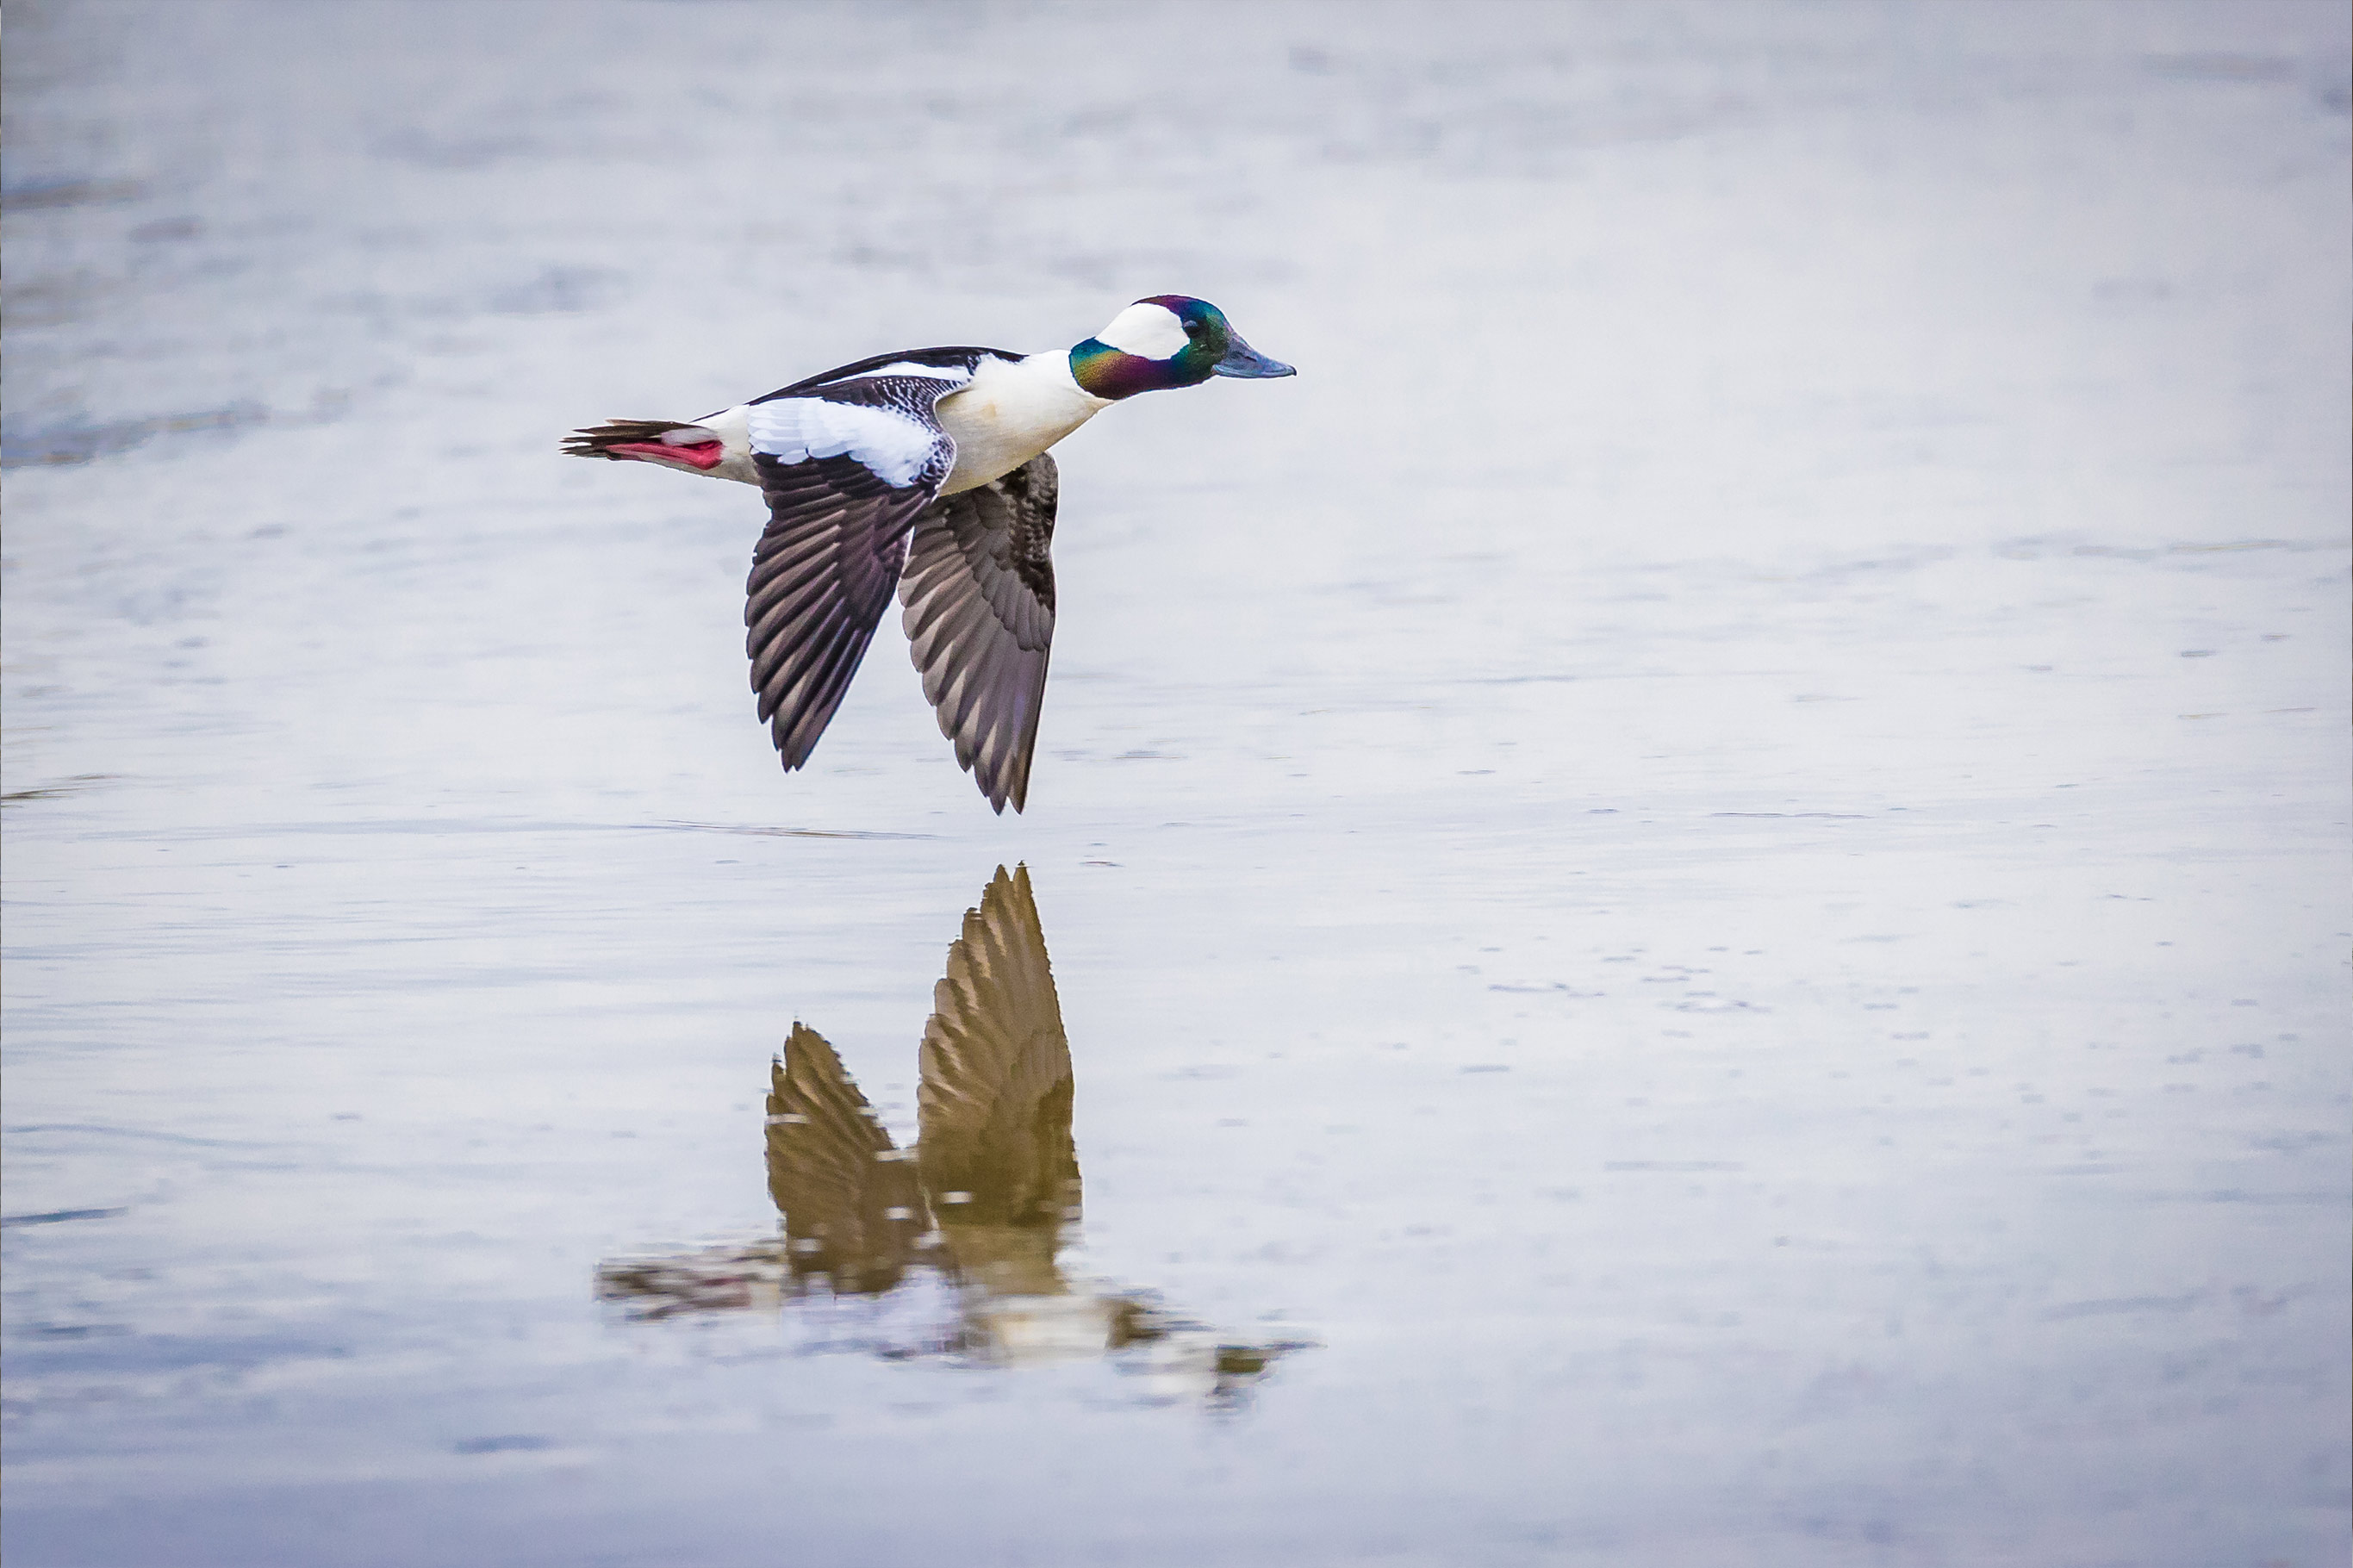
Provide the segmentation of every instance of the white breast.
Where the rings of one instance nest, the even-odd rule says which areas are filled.
[[[956,444],[956,460],[940,492],[944,495],[977,488],[1021,466],[1071,433],[1111,402],[1085,393],[1070,375],[1067,351],[1050,351],[1015,361],[984,360],[969,385],[942,398],[934,408],[940,425]]]

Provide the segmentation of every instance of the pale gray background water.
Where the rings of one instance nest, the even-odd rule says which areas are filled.
[[[11,1564],[2341,1564],[2348,1546],[2347,7],[2337,4],[1359,5],[97,5],[8,7],[5,685],[6,1202],[6,1555]],[[1056,663],[1028,817],[992,818],[941,740],[888,630],[807,773],[781,776],[744,690],[739,593],[760,510],[750,490],[556,456],[563,430],[607,415],[689,416],[863,353],[935,342],[1064,345],[1145,292],[1211,298],[1300,378],[1145,397],[1066,443]],[[1071,1036],[1087,1226],[1066,1267],[1241,1339],[1308,1341],[1230,1409],[1099,1360],[1006,1369],[863,1353],[857,1310],[801,1307],[638,1323],[592,1298],[597,1263],[773,1236],[759,1159],[765,1063],[797,1016],[828,1035],[904,1142],[916,1044],[949,939],[998,863],[1029,864]]]

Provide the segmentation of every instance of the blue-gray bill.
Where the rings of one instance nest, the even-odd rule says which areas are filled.
[[[1247,379],[1277,378],[1296,374],[1294,367],[1261,354],[1237,335],[1230,338],[1229,352],[1213,366],[1213,374],[1221,376]]]

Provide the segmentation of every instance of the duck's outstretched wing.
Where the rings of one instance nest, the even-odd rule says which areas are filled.
[[[953,945],[921,1048],[918,1146],[922,1178],[940,1225],[1054,1228],[1077,1215],[1081,1180],[1071,1132],[1073,1088],[1072,1066],[1059,1002],[1026,867],[1008,876],[1001,867]]]
[[[881,1124],[827,1041],[797,1021],[781,1060],[773,1063],[765,1140],[770,1195],[786,1222],[788,1266],[795,1277],[824,1272],[839,1293],[875,1293],[895,1287],[926,1222],[914,1170]]]
[[[898,581],[911,530],[955,464],[955,446],[937,423],[933,405],[971,380],[970,364],[931,365],[908,357],[871,374],[849,375],[780,392],[746,406],[750,446],[772,518],[756,548],[747,584],[747,652],[759,710],[787,771],[803,766],[842,700]]]
[[[943,731],[995,809],[1023,808],[1046,679],[1055,617],[1054,579],[1050,552],[1057,509],[1058,476],[1052,458],[1042,454],[994,482],[932,502],[915,526],[900,592],[912,655]]]

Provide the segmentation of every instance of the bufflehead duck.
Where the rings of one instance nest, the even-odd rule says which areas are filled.
[[[1197,385],[1216,376],[1270,379],[1296,372],[1251,350],[1213,304],[1166,294],[1134,301],[1097,334],[1067,350],[1028,354],[965,346],[907,351],[864,359],[691,422],[617,420],[573,433],[563,450],[577,457],[640,461],[759,486],[772,515],[754,554],[746,612],[752,686],[786,770],[805,766],[859,666],[895,587],[915,665],[944,733],[996,811],[1024,805],[1056,611],[1050,546],[1056,516],[1058,473],[1047,450],[1106,406],[1145,391]]]

